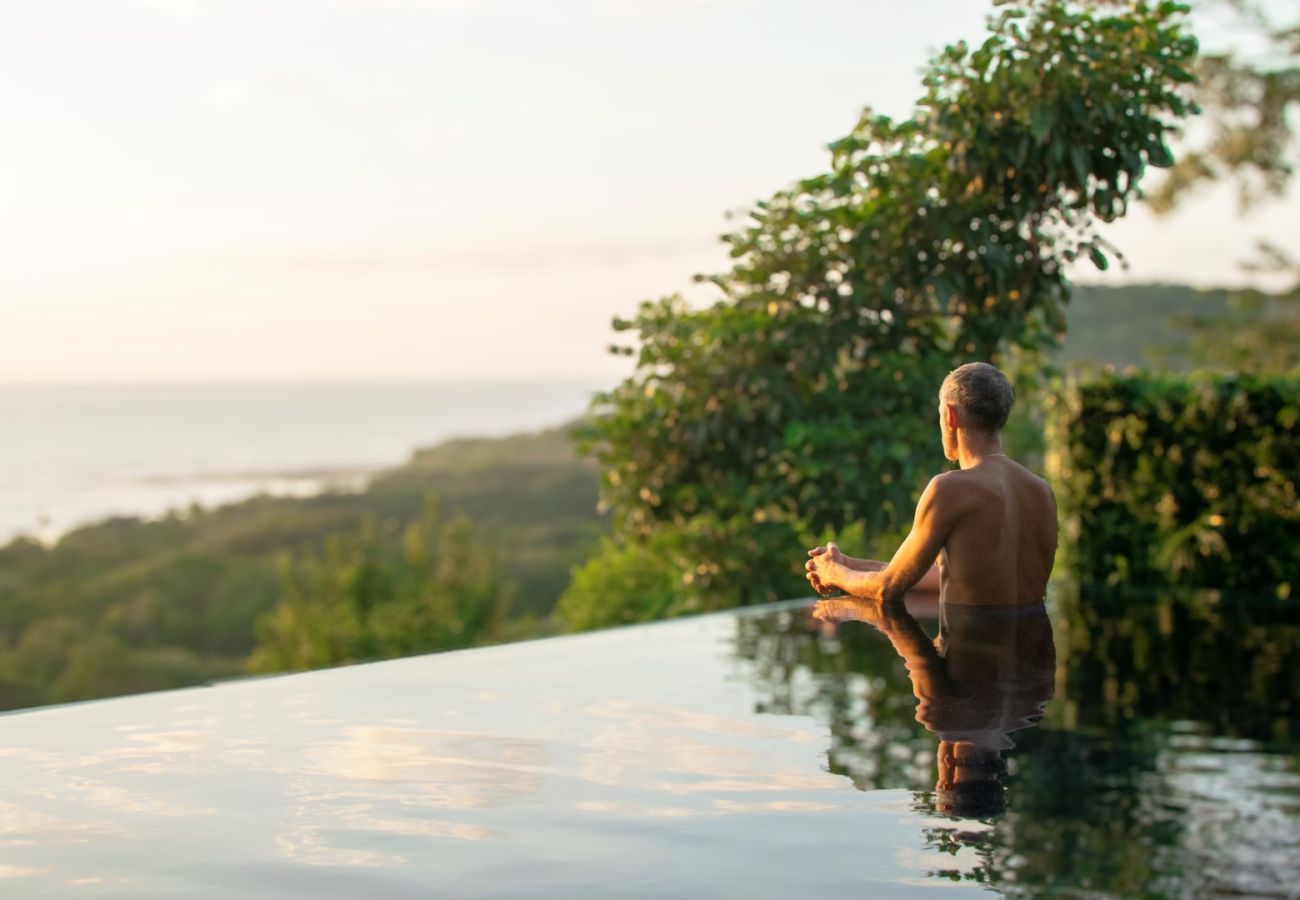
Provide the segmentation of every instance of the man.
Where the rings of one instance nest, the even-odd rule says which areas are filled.
[[[939,392],[939,418],[945,456],[961,468],[933,477],[920,497],[911,532],[888,564],[845,556],[833,542],[809,551],[807,578],[820,595],[836,587],[852,596],[880,602],[897,602],[910,590],[939,591],[940,605],[1003,605],[1042,602],[1058,542],[1055,498],[1047,483],[1007,457],[1002,447],[1001,432],[1014,402],[1014,390],[1003,373],[988,363],[969,363],[947,375]]]

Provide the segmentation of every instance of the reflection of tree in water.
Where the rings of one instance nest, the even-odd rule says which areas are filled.
[[[1062,654],[1068,665],[1069,689],[1059,710],[1060,724],[1075,728],[1125,728],[1136,720],[1198,723],[1213,734],[1294,745],[1300,737],[1300,626],[1294,602],[1265,597],[1227,596],[1214,592],[1142,591],[1095,587],[1059,591]]]
[[[842,629],[833,635],[809,624],[806,611],[800,609],[769,616],[743,614],[737,618],[736,656],[753,663],[753,679],[761,697],[755,711],[783,715],[809,715],[830,725],[831,745],[828,752],[830,772],[850,777],[856,787],[863,790],[920,786],[932,781],[934,740],[915,720],[916,700],[911,691],[902,661],[887,643],[868,628]]]
[[[996,828],[1009,863],[1003,875],[1019,884],[1178,896],[1230,893],[1289,895],[1300,874],[1300,756],[1295,705],[1300,692],[1300,623],[1286,603],[1266,598],[1225,597],[1211,593],[1141,592],[1106,589],[1060,591],[1058,606],[1061,692],[1043,728],[1025,735],[1009,790],[1008,816]]]
[[[1017,732],[1008,763],[1006,814],[976,823],[937,817],[924,833],[930,850],[952,856],[952,864],[935,866],[932,876],[988,884],[1010,893],[1051,891],[1153,896],[1182,896],[1227,893],[1286,896],[1300,880],[1300,734],[1296,705],[1300,692],[1300,623],[1286,602],[1199,594],[1143,594],[1113,589],[1057,592],[1053,616],[1057,627],[1058,689],[1041,727]],[[859,789],[912,786],[917,811],[934,814],[933,769],[934,740],[912,720],[916,707],[903,666],[884,638],[869,627],[841,628],[834,638],[810,631],[797,611],[780,619],[748,616],[738,620],[737,655],[753,662],[764,711],[813,715],[831,726],[831,771],[850,775]]]

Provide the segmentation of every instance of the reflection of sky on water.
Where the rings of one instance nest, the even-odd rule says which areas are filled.
[[[514,896],[548,886],[544,893],[601,895],[614,883],[636,896],[691,889],[702,878],[769,891],[773,876],[754,871],[754,853],[780,861],[791,891],[805,887],[806,853],[830,851],[849,861],[877,843],[875,873],[892,881],[910,874],[894,857],[900,824],[917,818],[903,792],[860,793],[843,777],[825,772],[826,727],[805,716],[759,716],[746,665],[731,654],[734,620],[719,616],[635,629],[65,707],[6,717],[0,772],[12,788],[0,810],[0,864],[9,886],[38,895],[79,880],[94,880],[97,895],[231,894],[277,896],[420,895],[432,888],[456,895]],[[861,885],[862,870],[837,863],[812,878],[828,885]],[[916,825],[904,829],[919,853],[922,846]]]
[[[1130,819],[1175,836],[1168,852],[1219,872],[1218,884],[1234,889],[1268,888],[1273,882],[1245,876],[1270,855],[1294,853],[1300,782],[1292,758],[1265,753],[1252,741],[1225,742],[1189,727],[1164,736],[1136,767],[1089,781],[1096,739],[1045,728],[1027,736],[1023,755],[1012,755],[1007,816],[994,822],[954,821],[933,814],[934,738],[916,722],[916,702],[900,659],[875,633],[818,634],[796,613],[723,615],[566,638],[36,711],[0,718],[0,877],[4,896],[46,896],[74,889],[101,897],[186,897],[665,896],[899,896],[913,891],[982,892],[981,885],[948,880],[992,870],[1014,874],[1046,865],[1032,849],[1074,826],[1050,805],[1117,790]]]

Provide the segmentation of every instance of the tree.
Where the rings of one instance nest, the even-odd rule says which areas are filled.
[[[484,637],[504,614],[505,595],[491,556],[475,542],[468,522],[462,519],[443,524],[433,503],[422,518],[403,529],[399,548],[383,540],[373,520],[367,521],[357,533],[330,538],[323,553],[284,558],[281,564],[282,601],[258,624],[259,644],[249,661],[252,671],[303,669],[469,646]]]
[[[1280,24],[1253,0],[1218,0],[1218,9],[1233,12],[1234,24],[1251,45],[1246,51],[1230,50],[1199,55],[1195,67],[1195,99],[1204,111],[1205,138],[1187,144],[1166,179],[1151,193],[1150,202],[1157,212],[1167,212],[1197,188],[1209,183],[1235,180],[1242,210],[1283,194],[1294,173],[1295,132],[1290,117],[1300,101],[1300,19]]]
[[[1055,344],[1064,328],[1065,264],[1084,254],[1105,269],[1110,249],[1092,225],[1123,215],[1146,167],[1173,163],[1167,140],[1191,109],[1184,96],[1197,43],[1185,30],[1182,4],[1141,0],[1120,13],[1062,0],[1034,0],[998,11],[981,46],[953,45],[937,56],[924,78],[925,92],[911,118],[899,122],[866,110],[850,135],[830,145],[830,169],[756,204],[749,224],[724,237],[736,262],[729,272],[705,277],[722,295],[708,308],[692,309],[678,296],[643,303],[633,320],[615,320],[614,329],[635,334],[641,346],[635,374],[594,402],[592,421],[579,435],[605,466],[603,496],[615,519],[615,539],[577,575],[563,606],[566,611],[598,609],[601,597],[573,595],[618,575],[629,545],[649,547],[668,529],[684,537],[688,549],[659,559],[684,597],[680,610],[714,608],[790,595],[800,587],[798,547],[811,536],[859,522],[869,537],[897,531],[905,522],[924,476],[937,464],[936,391],[943,374],[963,362],[978,358],[1012,364]],[[570,614],[569,625],[583,627],[590,621]]]
[[[1236,181],[1242,214],[1285,194],[1295,173],[1296,134],[1292,120],[1300,99],[1300,18],[1282,24],[1251,0],[1219,0],[1219,9],[1234,12],[1235,25],[1252,46],[1249,56],[1234,50],[1200,56],[1196,68],[1195,96],[1204,111],[1207,126],[1205,138],[1187,145],[1166,179],[1150,194],[1151,205],[1157,213],[1168,214],[1206,183]],[[1178,323],[1191,333],[1194,357],[1202,365],[1245,372],[1283,372],[1300,367],[1300,263],[1276,243],[1261,240],[1257,257],[1244,266],[1248,271],[1289,277],[1292,286],[1277,298],[1252,289],[1233,293],[1231,315],[1187,317]]]

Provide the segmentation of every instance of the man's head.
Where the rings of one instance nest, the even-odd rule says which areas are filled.
[[[985,748],[968,741],[941,740],[937,750],[937,776],[935,796],[936,811],[946,815],[964,818],[986,818],[1000,815],[1005,809],[1005,790],[999,778],[1007,769],[998,750]]]
[[[956,459],[957,452],[956,431],[960,429],[976,432],[988,437],[996,436],[1004,426],[1015,400],[1015,391],[1002,371],[987,363],[977,362],[963,365],[948,374],[940,389],[940,421],[946,458]]]

